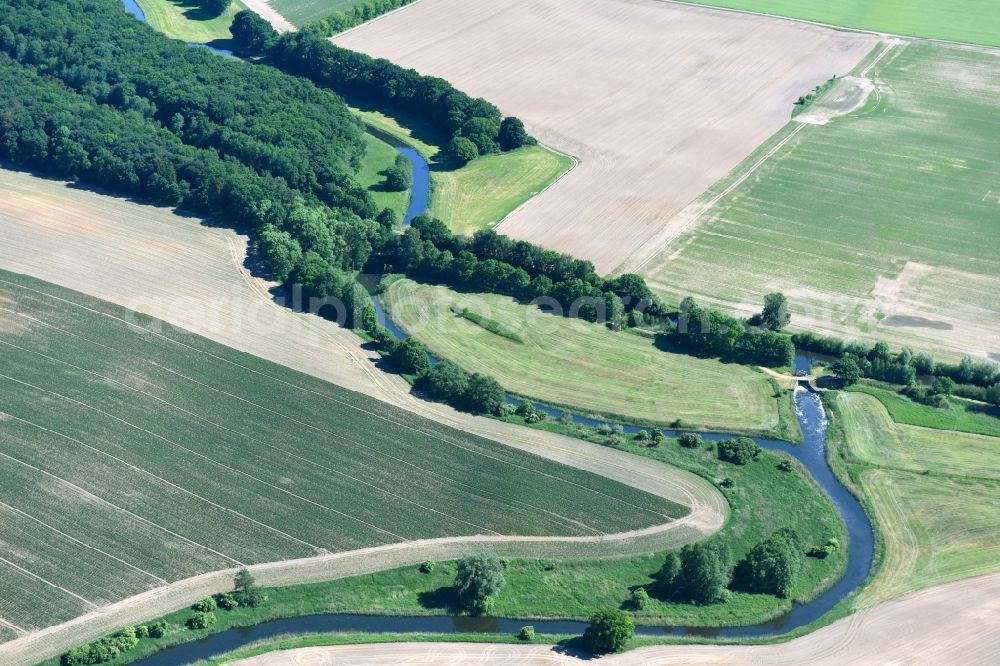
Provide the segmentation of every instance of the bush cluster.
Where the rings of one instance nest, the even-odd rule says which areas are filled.
[[[128,627],[110,636],[105,637],[93,642],[70,650],[63,654],[60,661],[63,666],[87,666],[109,662],[138,645],[139,639],[148,637],[159,638],[166,634],[166,622],[161,621],[147,625],[137,625],[133,627]]]
[[[929,353],[915,353],[904,347],[897,353],[891,353],[885,341],[869,345],[858,342],[848,343],[836,338],[806,332],[793,334],[792,340],[796,348],[834,356],[841,360],[848,359],[854,364],[839,367],[851,371],[847,376],[855,379],[844,383],[854,383],[862,377],[900,384],[911,384],[917,376],[945,377],[951,379],[965,391],[977,395],[974,399],[983,399],[995,405],[1000,405],[1000,388],[995,388],[991,393],[987,393],[991,388],[1000,386],[1000,365],[984,359],[978,360],[966,356],[958,364],[949,364],[936,361]],[[846,379],[840,373],[834,372],[839,378]],[[983,392],[979,393],[973,387],[979,387]]]
[[[666,326],[657,338],[673,349],[678,349],[694,354],[736,359],[768,366],[788,366],[794,361],[795,347],[790,336],[767,327],[756,327],[714,309],[704,309],[693,297],[687,297],[680,302],[677,324]],[[767,321],[775,325],[787,323],[787,314],[769,313]],[[765,321],[759,315],[758,321]]]
[[[739,465],[745,465],[754,460],[758,459],[762,453],[762,448],[751,439],[746,437],[738,437],[740,438],[722,440],[717,443],[718,455],[719,459],[728,462]]]

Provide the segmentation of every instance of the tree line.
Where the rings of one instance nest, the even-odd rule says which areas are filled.
[[[796,347],[837,357],[829,369],[846,387],[856,383],[863,377],[903,385],[902,393],[917,401],[939,407],[948,406],[947,397],[953,395],[989,403],[994,406],[1000,406],[1000,366],[988,360],[977,360],[967,356],[955,365],[937,361],[929,353],[916,353],[905,347],[894,353],[885,341],[873,343],[848,342],[807,332],[794,334],[792,338]],[[930,378],[930,388],[921,386],[917,381],[921,377]]]
[[[536,142],[527,133],[522,122],[514,117],[504,117],[494,105],[481,98],[474,98],[455,88],[444,79],[423,75],[390,62],[336,46],[327,40],[329,22],[280,36],[264,21],[247,10],[237,13],[232,29],[235,51],[243,55],[261,57],[286,71],[309,79],[340,94],[359,97],[385,108],[401,109],[418,117],[445,139],[443,143],[458,162],[465,163],[479,156],[512,150]],[[371,6],[386,7],[394,3],[374,0]],[[357,9],[359,18],[375,10]]]
[[[90,666],[114,661],[137,646],[140,640],[146,638],[158,639],[164,637],[171,628],[165,620],[159,620],[152,623],[131,626],[87,644],[71,649],[62,655],[60,659],[61,666]],[[187,628],[193,630],[203,630],[218,622],[214,612],[218,609],[229,611],[242,607],[257,607],[267,601],[267,594],[256,584],[255,577],[244,567],[234,576],[234,588],[232,592],[217,594],[198,601],[190,608],[196,612],[185,621]]]

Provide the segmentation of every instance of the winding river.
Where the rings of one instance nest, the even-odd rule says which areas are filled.
[[[647,626],[637,627],[637,634],[688,636],[707,638],[765,637],[785,633],[810,623],[819,618],[858,588],[868,575],[872,565],[874,552],[874,533],[867,515],[857,500],[838,480],[827,463],[826,454],[827,421],[819,396],[810,389],[800,387],[795,394],[795,407],[803,438],[800,445],[762,438],[754,439],[763,448],[786,453],[796,458],[807,470],[830,499],[844,521],[848,532],[848,560],[845,572],[837,583],[808,603],[795,603],[788,613],[763,624],[731,627],[680,627]],[[491,617],[455,617],[443,616],[411,617],[335,614],[321,614],[265,622],[254,626],[229,630],[199,640],[169,648],[139,662],[144,666],[181,666],[264,639],[287,634],[344,631],[356,632],[511,633],[529,623],[541,634],[580,634],[586,623],[571,621],[516,620]],[[430,190],[429,168],[425,160],[413,149],[399,144],[395,139],[370,128],[372,133],[393,145],[411,164],[414,184],[409,205],[403,223],[408,226],[413,218],[427,210]],[[388,317],[376,299],[375,305],[381,320],[401,340],[407,334]],[[141,21],[146,17],[134,0],[123,0],[124,7]],[[573,421],[581,425],[598,426],[606,422],[575,415]],[[795,369],[809,369],[812,358],[800,354],[796,359]],[[543,405],[535,406],[556,418],[562,411]],[[704,434],[705,440],[716,441],[732,435]],[[636,426],[623,426],[624,432],[635,434],[640,428]],[[203,46],[223,55],[231,53],[203,45],[191,46]],[[516,399],[508,398],[512,404],[520,404]]]

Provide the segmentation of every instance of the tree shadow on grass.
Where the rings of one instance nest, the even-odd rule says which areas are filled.
[[[424,608],[431,609],[441,609],[446,611],[450,614],[458,614],[462,611],[457,594],[453,586],[443,586],[436,589],[418,593],[417,598],[418,603]]]
[[[205,8],[196,0],[168,0],[173,4],[183,9],[183,16],[187,19],[193,21],[207,21],[218,18],[228,9],[228,5],[222,12],[212,12]]]

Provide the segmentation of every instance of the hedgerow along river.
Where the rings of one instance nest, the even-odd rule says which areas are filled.
[[[836,478],[826,461],[827,420],[819,396],[810,389],[799,388],[795,394],[795,409],[804,440],[800,445],[762,438],[753,438],[763,448],[786,453],[794,457],[804,466],[827,495],[846,524],[848,535],[848,560],[845,572],[839,581],[812,601],[794,604],[789,612],[766,623],[732,627],[638,626],[639,635],[668,635],[710,638],[746,638],[771,636],[786,633],[818,619],[859,587],[871,569],[874,552],[874,535],[870,520],[858,501]],[[265,622],[253,626],[228,630],[205,638],[166,649],[137,663],[147,666],[180,666],[236,649],[253,642],[282,635],[325,632],[418,633],[512,633],[528,623],[540,634],[580,634],[586,627],[585,622],[522,620],[491,617],[439,616],[413,617],[337,614],[320,614]],[[371,129],[373,134],[393,145],[411,164],[413,176],[411,199],[402,223],[408,225],[428,208],[430,186],[428,165],[416,150],[402,145],[393,137]],[[376,298],[374,303],[380,319],[401,340],[408,335],[388,317]],[[145,22],[145,16],[134,0],[123,0],[124,7],[139,20]],[[596,427],[608,423],[574,414],[573,423]],[[537,408],[554,417],[562,416],[561,410],[536,403]],[[811,366],[811,360],[801,354],[796,360],[796,369]],[[708,441],[717,441],[734,435],[710,433],[702,435]],[[623,433],[634,434],[640,430],[638,426],[622,425]],[[191,46],[203,46],[223,55],[231,53],[204,45]],[[512,404],[520,404],[520,400],[508,398]],[[664,431],[669,437],[678,433]]]

